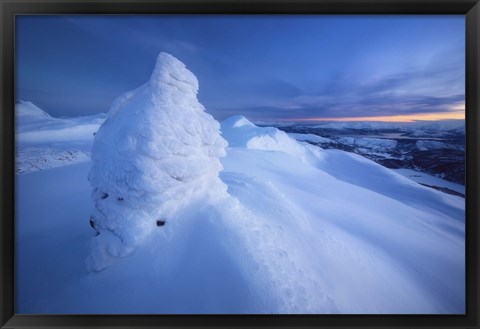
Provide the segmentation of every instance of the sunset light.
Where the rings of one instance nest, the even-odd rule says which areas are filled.
[[[450,120],[460,120],[465,119],[465,109],[459,109],[454,111],[449,112],[429,113],[422,113],[411,115],[403,115],[381,116],[350,117],[326,118],[318,117],[310,118],[306,118],[284,119],[279,121],[311,122],[326,122],[330,121],[337,122],[404,122],[427,121]]]

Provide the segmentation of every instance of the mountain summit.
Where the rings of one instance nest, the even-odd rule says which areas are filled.
[[[185,64],[170,54],[162,52],[157,58],[156,64],[149,81],[150,84],[154,90],[164,90],[163,85],[167,84],[175,87],[187,94],[197,94],[199,87],[198,80],[194,74],[186,68]]]
[[[18,125],[32,123],[40,121],[44,121],[52,119],[52,118],[49,114],[42,110],[31,102],[27,101],[17,100],[15,103],[15,117]]]

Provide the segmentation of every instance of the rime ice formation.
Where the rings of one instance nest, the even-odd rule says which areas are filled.
[[[119,97],[112,105],[106,120],[96,134],[92,154],[92,168],[89,174],[90,185],[93,189],[92,195],[95,206],[90,223],[99,234],[93,240],[91,254],[87,260],[87,266],[92,270],[99,271],[108,266],[114,257],[126,256],[150,234],[157,226],[175,219],[176,212],[197,196],[207,194],[216,188],[227,190],[217,175],[223,168],[218,158],[225,156],[226,141],[220,136],[220,125],[197,100],[198,82],[194,74],[187,69],[184,64],[174,57],[165,53],[160,53],[149,81],[142,86]]]

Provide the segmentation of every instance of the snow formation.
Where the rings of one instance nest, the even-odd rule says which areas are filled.
[[[53,168],[88,161],[90,160],[90,154],[94,134],[105,119],[104,114],[73,118],[63,119],[53,117],[32,103],[19,100],[15,104],[15,172],[20,174]]]
[[[119,97],[113,104],[104,123],[96,134],[92,152],[93,165],[89,176],[95,208],[92,218],[92,224],[99,234],[93,241],[91,254],[87,260],[88,268],[97,271],[106,268],[114,257],[127,255],[147,237],[157,226],[157,221],[166,222],[167,227],[175,218],[176,214],[187,203],[199,196],[210,193],[214,195],[216,190],[226,190],[226,186],[217,178],[222,166],[218,158],[225,156],[226,141],[220,136],[219,125],[197,100],[198,82],[193,73],[188,70],[182,62],[167,53],[160,53],[149,81],[142,86]]]
[[[113,104],[107,118],[95,136],[91,161],[16,176],[16,312],[34,314],[257,314],[311,313],[374,314],[465,314],[465,200],[419,184],[359,155],[337,150],[327,150],[294,140],[275,128],[258,127],[240,115],[221,122],[221,133],[228,143],[220,135],[220,126],[197,101],[198,81],[182,63],[168,54],[160,54],[151,79],[141,87],[122,96]],[[60,144],[64,150],[90,145],[94,128],[100,118],[68,119],[49,118],[30,105],[27,116],[38,118],[18,127],[17,142],[34,159],[43,154],[32,146],[44,147],[50,157]],[[389,140],[361,139],[362,147],[388,147]],[[100,234],[96,236],[84,218],[92,210],[91,190],[94,204],[92,224]],[[433,177],[422,177],[423,184],[431,185]],[[88,272],[82,261],[87,258],[88,267],[96,273]],[[157,227],[157,220],[165,221],[164,226]],[[131,253],[128,258],[112,260]],[[345,142],[358,143],[353,137]],[[313,136],[300,136],[303,141]]]
[[[331,139],[308,133],[309,134],[297,133],[288,133],[288,136],[298,141],[302,141],[321,144],[319,143],[333,143],[335,142]]]
[[[42,110],[31,102],[19,100],[15,102],[15,118],[17,125],[22,125],[26,124],[40,121],[44,121],[54,119],[50,115]]]
[[[183,201],[191,205],[179,208],[163,227],[153,229],[149,237],[135,248],[135,252],[97,273],[87,273],[82,261],[90,253],[86,242],[94,233],[85,221],[85,214],[91,205],[88,182],[84,179],[90,168],[90,162],[17,176],[18,214],[16,219],[17,263],[17,287],[16,309],[18,313],[73,314],[198,314],[273,313],[412,314],[463,314],[465,310],[465,250],[464,199],[423,186],[361,156],[337,150],[326,150],[292,141],[305,150],[306,157],[291,154],[289,146],[280,151],[276,145],[262,149],[246,147],[249,140],[269,134],[239,117],[222,124],[222,133],[232,145],[240,141],[241,130],[250,129],[258,131],[238,146],[228,146],[226,156],[220,160],[224,169],[220,173],[220,178],[228,187],[228,194],[216,179],[198,179],[199,194],[185,194]],[[142,199],[131,198],[129,203],[151,209]],[[104,229],[95,241],[104,236],[117,240],[114,233]],[[137,212],[133,207],[126,214]],[[216,197],[206,193],[209,188]],[[113,243],[103,248],[115,248]]]
[[[304,147],[288,136],[285,132],[273,127],[259,127],[250,122],[248,119],[241,115],[237,115],[222,121],[221,126],[223,135],[227,140],[230,147],[242,147],[252,149],[274,151],[280,151],[305,159],[306,155],[306,151]]]

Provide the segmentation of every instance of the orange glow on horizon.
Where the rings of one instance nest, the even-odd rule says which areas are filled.
[[[427,121],[433,121],[455,119],[465,119],[465,110],[457,107],[455,111],[444,113],[446,112],[434,113],[423,113],[412,115],[379,116],[363,117],[353,117],[331,118],[322,118],[318,117],[312,118],[304,118],[284,119],[280,121],[317,122],[331,121],[338,122],[373,122],[377,121],[382,122],[404,122]]]

